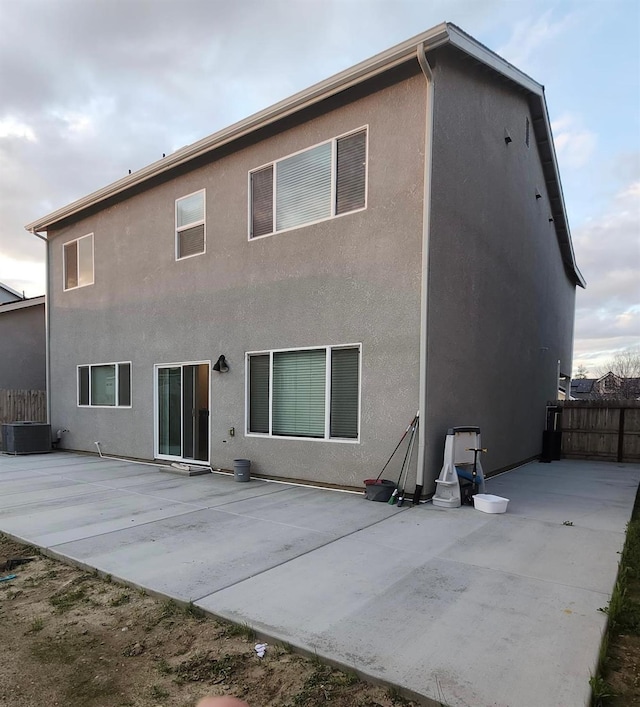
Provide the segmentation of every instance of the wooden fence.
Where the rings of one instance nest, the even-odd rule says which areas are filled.
[[[579,400],[577,401],[561,401],[555,404],[562,409],[561,419],[562,439],[562,456],[568,458],[577,458],[624,462],[640,462],[640,401],[626,400]]]
[[[0,424],[8,422],[19,421],[23,421],[46,422],[47,412],[47,396],[46,391],[36,390],[14,390],[0,389]],[[0,434],[0,450],[2,447],[2,434]]]

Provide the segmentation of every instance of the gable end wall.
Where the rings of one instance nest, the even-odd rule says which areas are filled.
[[[518,92],[468,60],[443,50],[435,56],[435,111],[429,301],[427,477],[435,478],[441,469],[444,438],[448,426],[477,425],[481,427],[483,445],[489,449],[483,460],[485,471],[509,467],[540,453],[546,402],[557,396],[557,366],[560,359],[563,374],[571,371],[575,289],[565,271],[553,223],[549,223],[550,209],[532,126],[529,147],[525,144],[526,119],[531,120],[526,94]],[[527,389],[514,386],[524,375],[528,382]],[[505,127],[513,139],[509,145],[504,140]],[[536,199],[536,188],[543,196]]]

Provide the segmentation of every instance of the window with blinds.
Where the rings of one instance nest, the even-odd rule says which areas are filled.
[[[275,351],[252,354],[248,356],[248,433],[275,436],[324,439],[358,440],[359,436],[360,362],[360,346],[348,346],[290,351]]]
[[[63,282],[64,290],[74,289],[88,285],[94,284],[94,263],[93,234],[88,234],[72,241],[65,243],[63,247],[64,283]]]
[[[363,128],[355,132],[329,141],[277,161],[252,172],[250,176],[250,239],[294,228],[365,208],[366,203],[367,129]]]
[[[205,253],[205,191],[203,190],[176,200],[176,258],[181,259]]]
[[[78,374],[77,378],[78,388],[78,406],[115,407],[131,407],[131,362],[123,362],[115,363],[77,366]]]

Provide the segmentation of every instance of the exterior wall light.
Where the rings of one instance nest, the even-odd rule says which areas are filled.
[[[538,189],[536,189],[535,193],[535,197],[537,200],[542,198],[542,195]]]
[[[214,365],[213,365],[212,369],[220,373],[228,372],[229,368],[224,355],[220,355],[218,359]]]
[[[512,142],[512,139],[509,133],[505,127],[504,134],[504,138],[505,142],[507,145]]]

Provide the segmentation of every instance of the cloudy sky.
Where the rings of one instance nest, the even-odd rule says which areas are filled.
[[[545,86],[577,261],[588,283],[586,291],[578,290],[574,362],[595,374],[614,351],[640,345],[640,1],[629,0],[243,0],[0,0],[0,280],[31,297],[44,292],[44,255],[42,243],[24,231],[23,225],[205,136],[445,20],[459,26]]]

